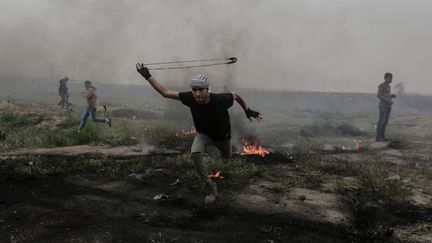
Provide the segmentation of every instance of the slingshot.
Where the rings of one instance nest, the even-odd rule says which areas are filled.
[[[179,69],[183,69],[199,67],[204,67],[222,65],[227,65],[232,64],[237,62],[237,58],[235,57],[231,57],[227,58],[217,58],[213,59],[191,60],[187,60],[175,61],[165,62],[145,63],[144,66],[154,66],[174,64],[187,63],[191,63],[190,65],[186,65],[182,66],[181,65],[162,67],[151,67],[147,69],[152,70],[158,70]],[[199,64],[194,64],[194,63],[198,63]]]

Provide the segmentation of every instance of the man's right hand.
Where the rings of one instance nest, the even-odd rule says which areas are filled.
[[[137,65],[136,63],[136,68],[139,73],[147,80],[151,77],[151,75],[147,67],[145,67],[143,63],[138,63]]]
[[[263,119],[262,114],[249,108],[246,111],[245,109],[245,113],[247,117],[251,122],[252,120],[252,118],[254,118],[258,121],[263,121]]]

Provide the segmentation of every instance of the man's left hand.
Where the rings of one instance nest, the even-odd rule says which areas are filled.
[[[246,115],[249,120],[252,121],[252,118],[256,119],[258,121],[263,121],[263,119],[262,114],[249,108],[246,110],[245,111]]]

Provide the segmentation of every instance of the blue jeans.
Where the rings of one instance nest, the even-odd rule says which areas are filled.
[[[389,118],[389,117],[391,110],[391,106],[387,107],[380,107],[379,110],[379,119],[377,125],[376,135],[376,139],[385,139],[385,131]]]
[[[88,106],[90,107],[87,107],[83,114],[79,127],[79,130],[83,129],[89,116],[90,115],[91,115],[93,123],[94,122],[106,123],[107,122],[105,118],[100,118],[96,117],[96,107]]]

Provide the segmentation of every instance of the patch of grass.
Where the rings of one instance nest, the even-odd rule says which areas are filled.
[[[300,168],[304,171],[316,171],[322,174],[332,175],[345,176],[353,176],[358,175],[358,166],[348,161],[335,159],[319,155],[312,155],[303,157],[298,160],[298,164]]]
[[[42,117],[38,115],[26,114],[7,112],[0,115],[0,127],[1,127],[5,129],[14,129],[31,126],[38,124],[41,120]]]
[[[297,182],[298,184],[310,189],[316,189],[320,187],[322,182],[329,178],[356,177],[355,183],[339,183],[337,187],[345,189],[355,190],[356,196],[360,201],[367,202],[380,202],[388,204],[398,204],[406,202],[409,195],[409,190],[403,182],[399,179],[392,179],[390,169],[376,162],[370,165],[369,163],[361,165],[354,164],[348,161],[333,159],[318,155],[314,155],[298,159],[298,164],[299,168],[302,173]]]
[[[106,144],[115,146],[126,145],[133,145],[139,143],[139,141],[145,141],[150,144],[170,147],[187,146],[193,137],[184,138],[175,136],[176,132],[167,122],[155,121],[138,121],[118,119],[114,120],[112,128],[108,128],[105,124],[98,124],[88,121],[85,128],[80,132],[76,131],[80,122],[80,115],[69,113],[65,113],[65,119],[58,125],[56,129],[50,129],[46,127],[34,127],[40,122],[41,116],[27,115],[23,115],[15,113],[4,113],[0,118],[0,127],[7,132],[5,140],[0,145],[0,150],[7,150],[21,148],[52,147],[91,144],[89,145]]]
[[[375,164],[366,164],[358,167],[358,175],[355,180],[343,181],[338,182],[338,190],[342,193],[348,193],[357,201],[361,204],[374,203],[393,205],[400,205],[408,202],[408,199],[411,194],[410,190],[406,184],[402,181],[400,177],[391,173],[391,170],[383,165]]]
[[[77,116],[72,113],[68,112],[65,113],[65,118],[57,127],[60,129],[70,129],[74,128],[77,129],[79,124],[80,124],[80,117]]]
[[[298,179],[295,184],[298,186],[313,190],[315,190],[320,189],[323,183],[326,179],[326,176],[322,174],[317,171],[307,171],[309,172],[305,173],[300,177]]]
[[[304,157],[300,157],[297,162],[298,164],[298,168],[300,171],[300,175],[295,180],[290,182],[292,184],[310,189],[317,189],[321,188],[322,183],[331,178],[339,178],[349,176],[356,176],[359,174],[359,170],[358,166],[348,161],[340,160],[327,157],[317,154],[313,155],[309,155]]]
[[[83,131],[79,132],[74,128],[58,130],[52,130],[45,128],[40,128],[26,127],[16,131],[12,131],[6,135],[6,139],[0,146],[1,150],[6,150],[20,148],[50,147],[59,146],[67,146],[87,144],[91,144],[106,143],[105,137],[101,133],[99,128],[92,124],[89,124]]]
[[[382,166],[374,165],[376,166],[363,166],[360,172],[358,179],[358,191],[359,198],[363,201],[382,202],[388,204],[401,204],[406,203],[410,194],[409,188],[403,183],[401,179],[395,178],[392,179],[390,173],[388,169]]]
[[[109,158],[103,158],[99,159],[78,157],[70,158],[50,158],[35,156],[20,156],[18,157],[0,158],[0,182],[3,182],[11,180],[24,180],[29,178],[68,174],[81,174],[92,173],[112,179],[123,177],[132,173],[139,173],[143,172],[148,168],[163,162],[162,158],[147,157],[134,159],[120,160]]]

